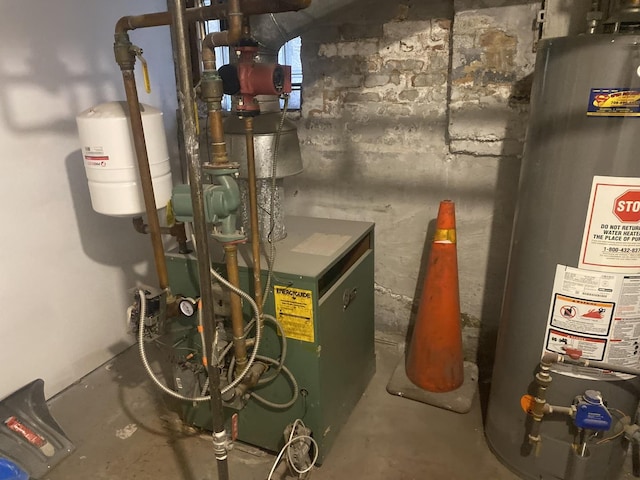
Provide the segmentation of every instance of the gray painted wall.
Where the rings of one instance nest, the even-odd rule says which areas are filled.
[[[130,301],[127,290],[140,282],[156,283],[148,238],[134,232],[128,219],[111,218],[94,213],[91,207],[75,123],[75,114],[97,103],[124,98],[120,72],[113,58],[113,28],[120,15],[166,10],[165,0],[90,2],[80,0],[62,0],[54,2],[2,2],[0,21],[0,137],[3,170],[0,180],[2,199],[0,210],[4,225],[0,243],[0,302],[3,306],[0,322],[2,381],[0,385],[0,398],[36,378],[45,379],[47,396],[58,392],[118,353],[133,341],[125,331],[125,310]],[[168,28],[132,34],[132,40],[144,49],[150,68],[153,90],[152,95],[141,94],[142,101],[163,108],[169,138],[175,137],[175,92]]]

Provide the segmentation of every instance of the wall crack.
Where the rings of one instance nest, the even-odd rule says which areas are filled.
[[[410,305],[413,303],[414,298],[405,295],[393,292],[393,290],[377,283],[374,283],[374,291],[380,294],[388,296],[393,299],[399,301],[406,303]]]

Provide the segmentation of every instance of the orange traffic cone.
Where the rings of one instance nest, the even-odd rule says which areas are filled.
[[[448,392],[461,386],[464,380],[464,376],[460,314],[454,202],[445,200],[440,203],[436,226],[436,231],[429,257],[427,271],[408,355],[406,367],[407,377],[417,386],[430,392]]]

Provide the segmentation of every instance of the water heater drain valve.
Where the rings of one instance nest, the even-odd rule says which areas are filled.
[[[594,390],[587,390],[584,394],[576,399],[576,412],[574,422],[577,427],[582,429],[602,431],[606,431],[610,429],[612,424],[612,417],[603,402],[601,392]]]

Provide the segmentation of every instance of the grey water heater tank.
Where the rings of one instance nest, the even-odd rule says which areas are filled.
[[[500,328],[486,422],[486,436],[491,449],[503,463],[525,479],[546,480],[568,478],[568,464],[576,431],[570,419],[563,415],[545,415],[541,425],[542,440],[537,456],[526,440],[531,418],[521,409],[520,400],[523,394],[534,394],[533,379],[544,349],[557,350],[560,340],[569,345],[597,346],[590,354],[603,356],[619,332],[604,335],[604,330],[580,331],[589,321],[575,322],[560,318],[558,329],[553,328],[558,265],[578,276],[608,270],[616,282],[619,275],[640,274],[637,264],[639,248],[635,249],[626,265],[624,258],[617,266],[601,269],[596,260],[585,266],[581,248],[588,223],[595,213],[590,208],[595,176],[605,185],[607,178],[617,179],[617,192],[633,191],[640,175],[640,119],[638,109],[640,97],[640,35],[591,35],[543,40],[539,46],[532,95],[531,113],[522,166],[520,186]],[[551,404],[567,406],[588,389],[600,391],[608,406],[634,416],[638,401],[638,378],[624,379],[611,375],[584,379],[575,369],[554,373],[547,400]],[[627,446],[618,438],[610,441],[590,443],[586,480],[618,479]],[[566,317],[597,302],[589,299],[574,309],[565,308]],[[611,315],[612,332],[616,324],[615,304],[600,317]],[[637,364],[638,348],[621,360]],[[607,210],[601,204],[599,215],[608,215],[616,221],[611,208]],[[636,330],[625,334],[640,336],[640,318],[638,314]],[[632,228],[633,221],[620,220],[618,227]],[[564,300],[582,302],[576,293],[576,300],[567,295]],[[603,249],[619,249],[605,243]],[[615,102],[624,96],[628,103]],[[624,187],[625,177],[632,187]],[[614,361],[613,354],[604,360]],[[609,431],[599,438],[611,436]]]

